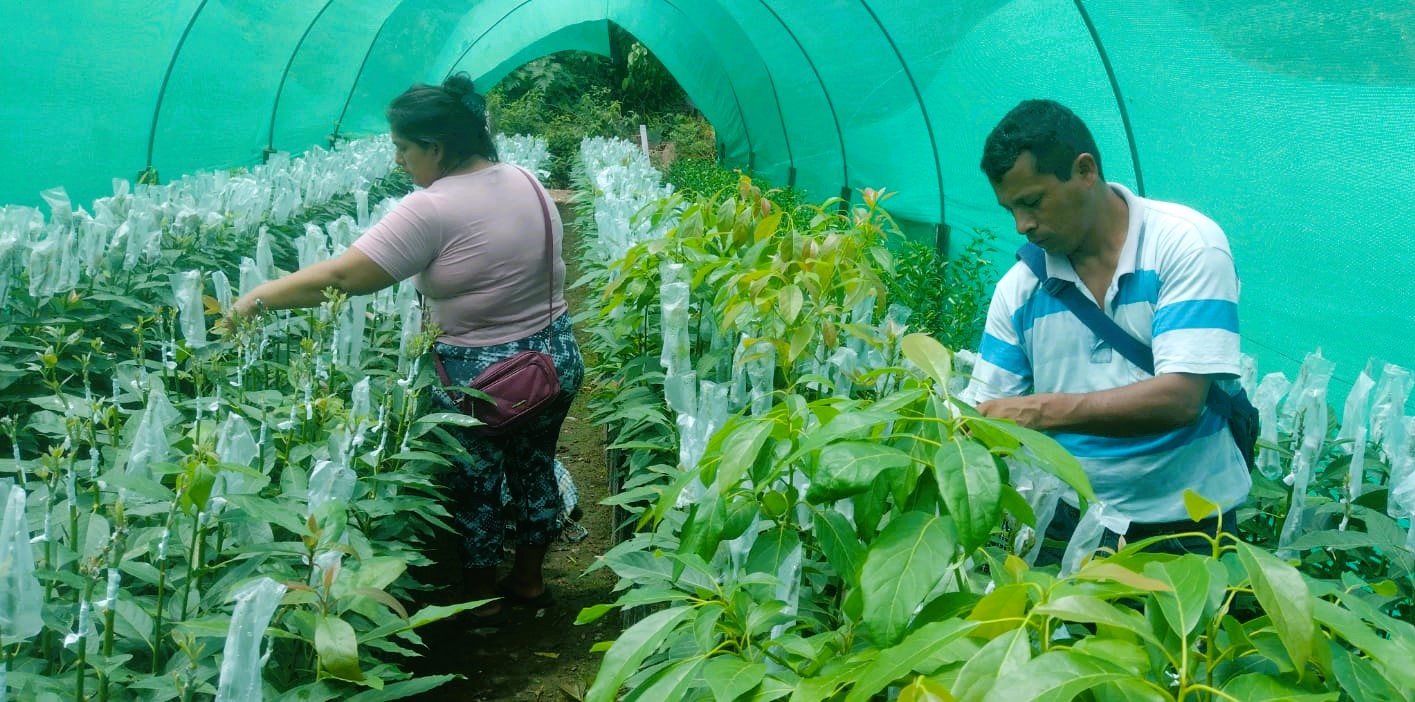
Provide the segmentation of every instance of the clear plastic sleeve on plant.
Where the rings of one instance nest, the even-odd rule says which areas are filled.
[[[255,257],[256,265],[261,275],[267,280],[275,279],[279,274],[274,264],[268,227],[261,226],[258,233]]]
[[[262,276],[255,261],[248,257],[243,257],[239,265],[239,290],[241,295],[247,294],[268,280]]]
[[[1404,444],[1404,433],[1402,429],[1404,410],[1415,380],[1410,371],[1402,367],[1391,364],[1385,364],[1376,387],[1374,400],[1371,410],[1369,440],[1373,443],[1381,446],[1389,462]]]
[[[154,210],[152,205],[145,202],[142,206],[133,209],[120,229],[126,228],[126,244],[123,266],[126,270],[136,268],[141,262],[149,257],[149,251],[161,238],[158,228],[158,213]]]
[[[24,489],[11,484],[8,488],[0,520],[0,563],[6,567],[0,567],[0,644],[11,646],[35,636],[42,629],[43,590],[35,574],[34,557],[26,513],[26,494]]]
[[[1282,373],[1270,373],[1262,379],[1253,398],[1253,402],[1259,413],[1260,421],[1260,438],[1269,443],[1276,444],[1279,437],[1278,406],[1283,397],[1287,395],[1292,385]],[[1283,472],[1282,457],[1278,452],[1259,447],[1256,458],[1257,468],[1263,476],[1274,480],[1280,478]]]
[[[235,595],[236,603],[225,641],[216,698],[217,702],[260,702],[263,698],[260,645],[270,621],[286,590],[285,586],[266,576],[245,584]]]
[[[1254,396],[1257,388],[1257,369],[1256,360],[1252,357],[1246,354],[1240,354],[1240,366],[1239,381],[1241,389],[1251,398]]]
[[[1294,558],[1297,554],[1288,547],[1292,540],[1302,533],[1306,510],[1307,492],[1313,470],[1319,457],[1329,429],[1325,385],[1305,390],[1297,417],[1300,438],[1297,452],[1293,460],[1292,490],[1289,508],[1280,532],[1277,553],[1280,558]]]
[[[211,273],[211,280],[213,289],[213,293],[219,307],[223,314],[230,309],[233,301],[232,289],[228,278],[223,271],[217,270]]]
[[[302,270],[318,262],[329,258],[329,253],[326,235],[319,225],[308,221],[305,225],[305,234],[295,240],[298,264]]]
[[[792,620],[779,623],[772,628],[771,639],[776,640],[796,626],[797,621],[794,617],[798,612],[800,597],[802,573],[803,547],[798,542],[781,562],[777,572],[776,600],[784,605],[781,611],[783,615],[793,616]]]
[[[1344,407],[1342,424],[1337,440],[1350,440],[1351,462],[1348,469],[1346,502],[1348,506],[1361,496],[1364,486],[1364,469],[1368,431],[1370,406],[1369,401],[1374,382],[1366,371],[1362,371],[1347,398]],[[1339,528],[1343,530],[1347,527],[1348,520],[1344,515]]]
[[[689,287],[686,282],[665,283],[661,289],[661,317],[663,344],[661,363],[666,373],[671,375],[685,373],[693,369],[691,356],[690,333]]]
[[[197,270],[169,274],[169,280],[179,314],[179,321],[182,334],[189,347],[199,348],[207,344],[203,297],[202,272]]]
[[[335,357],[337,363],[342,366],[354,369],[362,369],[369,298],[365,295],[359,295],[348,299],[339,317],[334,341]]]
[[[355,474],[344,465],[332,460],[318,460],[308,479],[308,496],[307,515],[313,514],[324,504],[333,501],[347,502],[352,496],[357,478]]]
[[[370,212],[369,197],[369,191],[364,188],[358,188],[354,190],[354,195],[356,206],[356,222],[359,229],[362,230],[366,229],[372,224],[369,219]]]
[[[1061,497],[1070,491],[1069,487],[1054,475],[1034,466],[1029,460],[1006,459],[1012,484],[1028,503],[1036,519],[1036,529],[1024,526],[1018,531],[1018,539],[1014,544],[1014,550],[1030,564],[1034,563],[1041,547],[1042,537],[1050,525]],[[1023,549],[1029,536],[1035,536],[1029,548]]]
[[[768,341],[757,341],[752,346],[745,360],[746,374],[750,387],[749,392],[751,411],[754,416],[764,416],[769,413],[774,402],[775,378],[777,368],[776,347]]]
[[[362,232],[353,218],[344,215],[328,223],[325,228],[328,234],[330,245],[330,256],[338,256],[348,249]]]
[[[29,277],[29,293],[32,298],[43,299],[53,295],[58,286],[62,251],[61,242],[50,239],[33,244],[30,250],[27,266]]]
[[[155,383],[148,396],[148,401],[138,420],[138,424],[132,434],[132,441],[125,472],[149,478],[153,477],[149,466],[155,463],[167,461],[172,453],[171,444],[166,434],[165,427],[180,417],[180,413],[172,406],[161,386]]]
[[[222,463],[251,467],[259,454],[259,448],[246,420],[234,412],[230,412],[219,430],[216,448],[218,460]]]
[[[1082,515],[1063,555],[1060,573],[1063,577],[1076,573],[1084,563],[1099,547],[1106,530],[1123,536],[1128,530],[1130,519],[1111,510],[1103,502],[1097,501],[1089,504],[1088,509]]]
[[[844,346],[835,348],[828,360],[830,371],[829,376],[835,388],[834,395],[843,398],[850,398],[853,394],[853,379],[859,371],[859,358],[855,351]]]
[[[1279,427],[1283,432],[1294,433],[1297,427],[1297,414],[1302,411],[1307,390],[1319,388],[1325,392],[1334,371],[1334,364],[1323,357],[1319,348],[1317,351],[1307,354],[1301,367],[1298,377],[1281,408],[1278,420]]]

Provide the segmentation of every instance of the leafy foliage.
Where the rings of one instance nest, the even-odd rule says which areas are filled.
[[[1034,517],[1010,478],[1022,465],[1050,472],[1091,498],[1080,464],[1044,435],[983,417],[952,397],[953,359],[948,347],[881,314],[896,293],[901,261],[885,244],[892,229],[877,192],[865,191],[865,206],[840,214],[837,200],[815,207],[806,226],[796,226],[750,178],[716,185],[706,171],[691,199],[676,195],[639,215],[678,222],[665,238],[644,242],[586,279],[604,292],[585,318],[612,375],[597,398],[597,420],[634,433],[618,447],[627,453],[628,474],[611,502],[626,509],[637,529],[594,566],[611,568],[622,580],[617,601],[582,612],[584,622],[616,609],[649,613],[611,646],[588,699],[882,700],[895,687],[901,699],[978,700],[1410,699],[1412,682],[1403,666],[1415,646],[1415,629],[1390,614],[1397,584],[1367,581],[1348,565],[1339,582],[1314,579],[1262,548],[1227,535],[1211,541],[1210,553],[1175,556],[1149,552],[1145,541],[1096,555],[1068,578],[1028,567],[1011,532]],[[660,287],[671,263],[685,266],[695,322],[689,336],[697,379],[723,382],[749,374],[763,356],[774,358],[772,376],[736,386],[753,400],[715,429],[695,462],[680,447],[700,417],[676,422],[665,396],[680,391],[661,374]],[[947,279],[947,268],[918,266],[911,305],[929,289],[925,274]],[[870,361],[850,368],[821,362],[845,348]],[[1185,502],[1196,521],[1217,508],[1190,493]],[[747,354],[723,354],[722,341],[739,339]],[[1243,512],[1245,536],[1253,536],[1252,520],[1273,514]],[[1329,556],[1332,551],[1314,542],[1305,551]]]
[[[239,260],[255,248],[255,233],[217,221],[192,228],[165,221],[158,265],[129,268],[110,264],[67,298],[35,299],[17,290],[0,318],[0,421],[4,430],[0,472],[28,491],[29,530],[37,535],[37,574],[44,589],[43,629],[31,641],[5,641],[8,684],[23,699],[179,699],[214,695],[235,591],[262,576],[283,584],[286,593],[265,636],[277,664],[265,668],[264,690],[308,699],[355,698],[361,688],[391,700],[430,689],[448,678],[415,679],[396,664],[422,643],[414,630],[467,607],[425,608],[410,614],[403,606],[423,587],[406,574],[408,566],[428,564],[419,546],[448,524],[436,475],[456,445],[432,417],[419,420],[428,373],[404,375],[396,317],[372,315],[365,341],[381,351],[362,370],[331,362],[335,320],[347,301],[336,297],[321,310],[293,315],[275,327],[237,326],[222,340],[194,349],[178,334],[168,275],[193,268],[235,276]],[[141,441],[133,436],[155,389],[163,389],[174,405],[172,453],[150,465],[151,476],[127,469]],[[274,260],[293,269],[294,251],[283,238],[355,211],[353,196],[310,208],[283,226],[271,222]],[[348,466],[359,474],[351,500],[314,504],[315,476],[347,445]],[[231,415],[253,421],[261,439],[251,465],[223,463],[221,423]],[[410,190],[406,177],[394,175],[371,189],[375,201]],[[375,404],[361,409],[351,399],[356,381],[367,377]],[[220,316],[218,301],[207,299],[206,323]],[[426,336],[408,351],[416,356],[427,343]],[[171,435],[159,426],[164,446]]]

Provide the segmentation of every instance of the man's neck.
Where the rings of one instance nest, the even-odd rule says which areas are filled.
[[[1069,257],[1076,271],[1101,268],[1113,271],[1117,265],[1126,240],[1129,227],[1129,216],[1128,205],[1122,196],[1107,185],[1101,184],[1104,189],[1103,200],[1092,231],[1082,243]]]

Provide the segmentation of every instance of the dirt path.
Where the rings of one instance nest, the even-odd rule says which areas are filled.
[[[495,632],[468,631],[461,618],[430,628],[423,636],[430,649],[417,670],[422,674],[456,673],[466,677],[416,699],[424,700],[491,701],[530,700],[580,700],[594,677],[603,654],[588,651],[593,644],[617,637],[620,618],[613,613],[588,626],[574,626],[574,620],[583,607],[610,602],[614,576],[605,568],[584,576],[584,571],[612,545],[611,509],[599,504],[608,494],[604,432],[589,422],[585,404],[587,393],[581,392],[564,426],[558,450],[560,460],[574,477],[588,535],[578,543],[558,542],[552,547],[545,569],[547,584],[555,596],[555,605],[542,611],[514,610],[510,624]],[[584,290],[568,290],[571,312],[583,311]],[[577,251],[576,232],[566,229],[565,251]],[[573,282],[578,276],[574,260],[567,260],[567,278]],[[569,222],[573,215],[562,207],[563,218]]]

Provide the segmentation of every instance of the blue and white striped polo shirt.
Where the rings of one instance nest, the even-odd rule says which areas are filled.
[[[1153,348],[1156,374],[1180,372],[1218,377],[1221,388],[1235,392],[1240,360],[1237,307],[1239,283],[1227,240],[1219,225],[1188,207],[1139,197],[1113,182],[1110,186],[1126,200],[1129,210],[1129,230],[1103,309],[1124,330]],[[993,296],[978,361],[963,399],[974,404],[987,400],[1035,393],[1086,393],[1128,385],[1152,377],[1114,351],[1057,300],[1041,290],[1039,279],[1020,261],[999,282]],[[1195,424],[1157,435],[1117,438],[1055,432],[1052,437],[1080,460],[1099,498],[1131,520],[1146,523],[1175,521],[1187,518],[1181,495],[1188,488],[1229,509],[1244,500],[1251,486],[1248,470],[1223,419],[1205,408]],[[1065,256],[1046,255],[1048,276],[1072,280],[1089,300],[1095,301]]]

